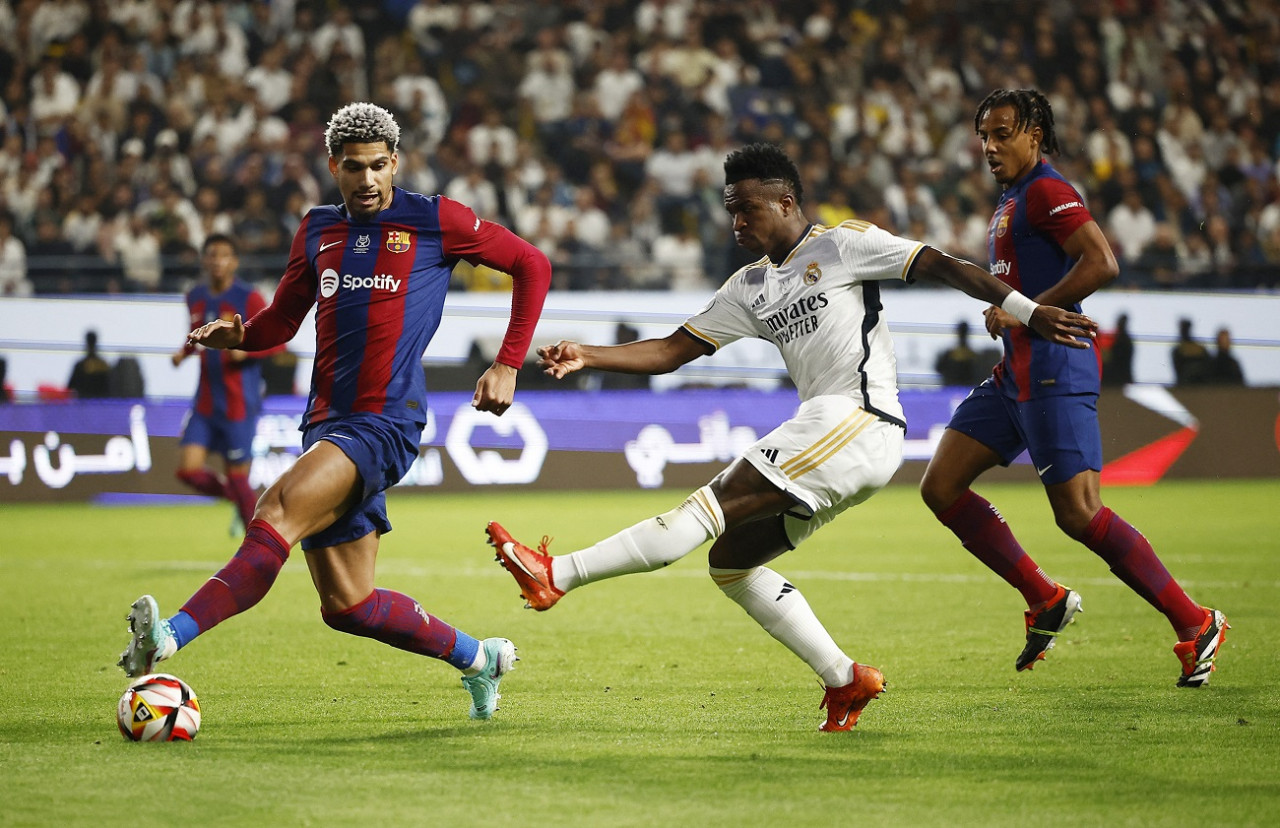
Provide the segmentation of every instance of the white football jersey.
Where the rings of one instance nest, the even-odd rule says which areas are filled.
[[[907,280],[909,268],[925,244],[902,238],[866,222],[851,220],[834,227],[814,225],[779,266],[766,257],[739,270],[720,288],[707,307],[683,323],[684,331],[716,350],[743,337],[756,337],[773,343],[779,349],[802,402],[825,394],[852,396],[865,411],[904,424],[897,386],[895,352],[882,309],[879,280]]]

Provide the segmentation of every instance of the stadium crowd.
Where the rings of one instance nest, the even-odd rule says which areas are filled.
[[[196,279],[201,241],[213,232],[237,238],[245,274],[270,286],[282,271],[292,233],[309,206],[339,200],[325,165],[324,119],[345,102],[368,99],[392,109],[407,133],[397,183],[408,189],[451,196],[535,242],[556,263],[556,289],[713,288],[741,262],[722,204],[722,160],[728,151],[749,141],[774,140],[800,160],[810,215],[826,225],[857,217],[985,264],[987,220],[998,195],[974,134],[973,109],[993,87],[1036,86],[1050,97],[1064,154],[1054,163],[1085,195],[1122,261],[1120,288],[1277,289],[1280,273],[1280,7],[1266,0],[1055,0],[1034,4],[924,0],[568,0],[385,0],[379,4],[302,0],[0,0],[0,295],[71,292],[178,291]],[[505,276],[463,267],[455,275],[459,288],[502,289]]]

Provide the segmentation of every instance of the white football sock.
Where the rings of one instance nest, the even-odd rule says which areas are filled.
[[[476,654],[469,666],[462,669],[463,676],[468,677],[478,675],[487,665],[488,660],[483,641],[480,639]]]
[[[724,593],[738,604],[771,635],[809,665],[822,679],[826,687],[846,686],[852,679],[852,660],[839,648],[813,612],[802,594],[779,574],[766,567],[757,567],[749,570],[711,568],[710,575]]]
[[[554,585],[565,592],[584,584],[621,575],[656,570],[680,559],[709,539],[717,537],[724,531],[724,514],[709,486],[704,486],[695,492],[674,510],[638,523],[588,548],[552,558],[552,577]]]

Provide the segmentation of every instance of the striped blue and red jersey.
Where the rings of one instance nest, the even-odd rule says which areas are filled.
[[[227,351],[206,348],[200,351],[200,368],[199,381],[193,403],[195,411],[203,416],[222,418],[238,422],[256,418],[261,410],[262,381],[260,363],[258,358],[236,359]],[[225,291],[216,294],[204,283],[192,288],[186,295],[191,330],[218,319],[230,321],[236,313],[248,320],[267,305],[260,294],[245,282],[235,279]]]
[[[1070,235],[1093,219],[1078,192],[1047,161],[1043,161],[1004,191],[988,228],[988,251],[993,275],[1033,299],[1059,282],[1075,263],[1063,248]],[[1023,401],[1044,396],[1100,392],[1100,365],[1099,349],[1075,349],[1044,339],[1026,325],[1003,331],[1005,357],[995,370],[995,382],[1005,395]],[[1078,302],[1071,309],[1078,313],[1083,312]]]
[[[422,424],[426,422],[426,386],[421,357],[440,323],[453,268],[461,258],[513,275],[513,313],[497,361],[518,369],[523,363],[550,281],[550,264],[542,253],[504,227],[477,218],[468,207],[441,196],[426,196],[396,187],[390,205],[367,223],[350,219],[345,206],[320,206],[309,211],[294,236],[288,265],[271,305],[246,324],[244,348],[255,351],[291,339],[312,306],[316,305],[316,354],[304,425],[364,411]]]

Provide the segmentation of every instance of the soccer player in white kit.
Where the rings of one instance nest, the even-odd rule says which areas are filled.
[[[1046,338],[1073,347],[1088,348],[1096,325],[1084,315],[1036,304],[980,268],[862,221],[849,221],[833,228],[811,223],[801,210],[802,189],[795,163],[777,146],[755,143],[727,156],[724,198],[737,243],[762,258],[733,274],[707,306],[668,336],[609,347],[565,341],[538,349],[540,367],[556,379],[583,368],[642,374],[666,373],[741,338],[762,338],[778,346],[802,402],[795,416],[767,434],[712,480],[671,511],[639,523],[586,549],[557,557],[519,544],[496,522],[486,529],[499,561],[514,575],[530,608],[546,611],[571,589],[606,578],[658,569],[678,560],[711,538],[710,575],[723,592],[818,674],[825,686],[823,731],[850,730],[864,707],[884,689],[884,676],[876,668],[854,662],[832,639],[797,588],[765,564],[797,545],[844,510],[862,502],[886,484],[901,464],[905,426],[896,383],[896,358],[881,302],[880,281],[928,279],[955,287],[984,302],[1004,307]]]

